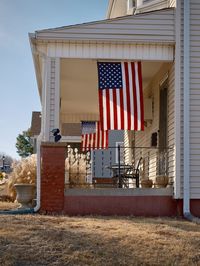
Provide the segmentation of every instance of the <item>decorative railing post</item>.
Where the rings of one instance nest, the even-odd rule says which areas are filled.
[[[120,145],[118,145],[118,174],[119,184],[119,188],[122,188],[122,182],[120,169],[121,167],[121,163],[120,158],[121,160],[120,156],[121,158],[120,154],[121,156],[120,151]]]

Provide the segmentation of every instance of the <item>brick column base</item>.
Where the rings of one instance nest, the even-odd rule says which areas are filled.
[[[41,148],[41,205],[40,212],[51,213],[62,213],[64,206],[64,188],[65,168],[66,148],[66,144],[62,143],[42,143]]]

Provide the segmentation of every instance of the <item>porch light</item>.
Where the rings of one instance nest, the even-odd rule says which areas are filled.
[[[61,135],[60,134],[59,135],[60,131],[57,127],[56,129],[54,129],[50,132],[52,132],[54,137],[54,141],[57,142],[61,139]]]

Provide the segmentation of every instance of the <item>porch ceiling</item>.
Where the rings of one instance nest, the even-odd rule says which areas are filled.
[[[95,118],[98,119],[98,86],[97,65],[97,60],[81,59],[62,59],[61,62],[61,115],[62,123],[66,122],[80,122],[80,120]],[[159,70],[164,62],[152,62],[142,61],[142,70],[143,90],[145,88],[154,76]],[[72,121],[72,117],[75,119]]]

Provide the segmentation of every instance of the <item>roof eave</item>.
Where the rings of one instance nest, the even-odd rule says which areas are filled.
[[[36,39],[37,41],[35,34],[33,33],[29,33],[29,40],[31,48],[32,55],[34,67],[35,67],[36,79],[39,93],[40,97],[40,102],[42,97],[42,95],[41,97],[42,91],[42,79],[41,75],[39,59],[39,55],[36,48]]]

